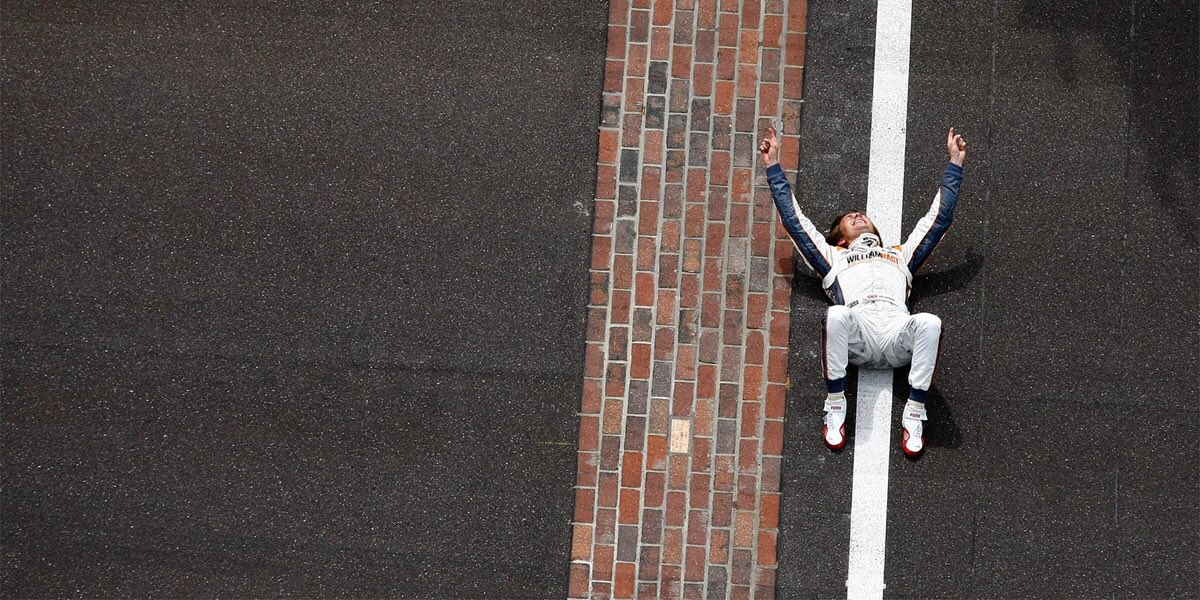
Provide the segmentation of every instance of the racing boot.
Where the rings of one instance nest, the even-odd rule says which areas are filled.
[[[846,410],[847,405],[844,393],[832,393],[827,396],[824,406],[825,414],[824,418],[823,437],[825,444],[832,450],[839,450],[845,446],[846,442],[845,428]]]
[[[927,420],[925,403],[909,400],[905,405],[902,418],[902,450],[907,456],[914,457],[920,456],[924,449],[925,441],[923,430],[923,421]]]

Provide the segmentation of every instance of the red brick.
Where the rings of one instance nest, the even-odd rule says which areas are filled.
[[[727,81],[731,81],[735,78],[737,65],[736,63],[737,53],[735,48],[719,48],[717,52],[717,58],[715,75],[718,80]]]
[[[698,306],[700,294],[700,281],[698,275],[686,274],[681,277],[680,292],[680,306],[684,308],[695,308]]]
[[[734,548],[750,548],[754,543],[754,535],[756,531],[756,522],[754,517],[753,506],[747,507],[739,506],[736,512],[734,535]]]
[[[610,269],[612,253],[612,236],[593,235],[592,262],[592,268],[598,270],[605,270]]]
[[[602,199],[615,199],[617,175],[616,167],[600,165],[597,170],[596,197]]]
[[[762,469],[761,490],[767,492],[779,491],[781,457],[764,457],[762,461]]]
[[[719,33],[718,42],[719,46],[734,47],[738,46],[738,35],[739,31],[737,14],[730,14],[726,13],[720,15],[717,29]]]
[[[656,242],[655,238],[646,236],[639,236],[637,246],[636,267],[638,271],[653,271],[657,260],[656,249]]]
[[[807,10],[808,12],[807,0],[792,0],[789,2],[788,23],[788,32],[806,32]]]
[[[752,473],[757,470],[760,458],[758,440],[753,438],[744,438],[739,441],[738,467],[743,474],[738,476],[737,489],[739,497],[739,506],[751,506],[754,502],[752,498],[756,491],[753,475],[749,475],[744,473]],[[745,501],[744,495],[748,495],[750,499]]]
[[[699,360],[706,363],[716,363],[719,358],[719,350],[720,346],[719,333],[713,329],[708,331],[702,331],[700,336],[699,355]]]
[[[574,521],[582,523],[593,523],[596,498],[596,490],[589,488],[577,488],[576,495]]]
[[[668,325],[673,323],[675,316],[675,292],[672,290],[659,290],[657,297],[657,317],[656,322],[661,325]]]
[[[634,343],[631,348],[631,357],[629,371],[629,375],[631,379],[649,379],[650,375],[651,357],[651,348],[649,344],[641,343]]]
[[[661,244],[660,251],[667,253],[675,253],[680,251],[680,242],[681,226],[680,222],[672,220],[667,220],[662,223],[661,230]]]
[[[747,401],[742,403],[740,422],[740,435],[745,438],[753,437],[757,437],[761,420],[761,403],[754,401]]]
[[[622,488],[620,491],[620,501],[618,522],[622,524],[636,524],[639,522],[640,506],[640,490],[636,488]]]
[[[764,361],[765,345],[764,335],[761,331],[751,330],[746,337],[746,344],[745,363],[748,365],[762,365]]]
[[[759,114],[764,117],[779,115],[780,85],[777,83],[761,83],[759,90]]]
[[[625,290],[614,290],[611,297],[612,307],[612,312],[611,319],[613,323],[629,324],[630,315],[630,292]]]
[[[649,432],[660,434],[664,434],[668,431],[668,426],[670,407],[670,400],[666,398],[650,398]],[[670,370],[671,366],[668,362],[667,369]]]
[[[585,378],[583,388],[583,399],[581,407],[581,412],[585,414],[598,414],[600,410],[601,396],[601,380],[592,378]]]
[[[768,15],[764,17],[762,26],[763,34],[763,46],[767,48],[779,48],[781,40],[784,23],[781,16]]]
[[[769,257],[774,241],[771,232],[771,227],[769,223],[756,223],[752,226],[751,245],[751,255],[757,257]]]
[[[738,65],[737,93],[738,97],[745,98],[754,98],[757,94],[757,69],[756,65],[751,64],[747,65]]]
[[[715,527],[729,527],[732,523],[733,495],[726,492],[717,491],[713,493],[712,525]]]
[[[573,532],[571,556],[571,560],[589,560],[591,557],[592,545],[592,526],[583,524],[577,524],[573,526]]]
[[[633,563],[621,562],[617,562],[615,569],[615,578],[613,590],[613,594],[614,598],[623,599],[629,599],[633,597],[636,575],[636,565]]]
[[[644,131],[644,145],[642,157],[643,164],[650,165],[661,165],[663,160],[664,143],[664,131],[649,129]]]
[[[710,563],[717,565],[725,565],[728,561],[730,531],[726,529],[712,529],[710,533],[709,547],[710,557]]]
[[[711,29],[716,24],[717,0],[699,0],[697,15],[697,28],[702,29]]]
[[[618,92],[622,91],[622,84],[624,76],[624,61],[619,59],[608,59],[605,65],[605,74],[603,92]]]
[[[770,317],[770,337],[769,341],[772,348],[787,348],[788,344],[789,330],[789,313],[782,311],[772,311]]]
[[[738,50],[738,62],[744,65],[755,65],[758,63],[759,33],[757,29],[751,30],[742,30],[739,37]]]
[[[749,202],[754,174],[753,169],[743,168],[735,168],[733,171],[733,181],[732,190],[734,202]]]
[[[610,26],[615,25],[623,25],[628,23],[629,0],[611,0],[609,7],[609,21]]]
[[[681,491],[671,491],[667,493],[666,506],[666,511],[664,517],[665,524],[669,526],[680,527],[685,523],[687,505],[686,500],[686,494]]]
[[[764,417],[768,419],[781,419],[784,417],[786,401],[786,386],[781,384],[770,384],[767,389]]]
[[[653,7],[653,18],[652,23],[659,26],[670,25],[672,20],[674,7],[673,6],[672,0],[655,0]]]
[[[723,291],[723,258],[715,256],[709,258],[706,262],[704,276],[703,290],[707,291]]]
[[[711,477],[707,474],[697,473],[694,468],[690,483],[690,507],[694,509],[707,509],[709,505],[710,481]],[[698,441],[704,438],[697,438]]]
[[[673,397],[672,415],[677,416],[687,416],[691,414],[694,400],[694,384],[689,381],[676,381]]]
[[[662,561],[664,565],[678,565],[682,564],[683,540],[683,531],[679,526],[664,528],[662,552]],[[667,576],[667,569],[663,568],[664,580]],[[678,523],[682,524],[682,517]]]
[[[731,158],[731,153],[724,151],[717,150],[712,152],[710,163],[710,180],[716,185],[728,181]],[[719,199],[723,194],[710,192],[710,198]],[[723,216],[715,214],[710,214],[708,218],[715,219],[723,218]],[[710,202],[711,207],[714,202]],[[710,213],[715,212],[710,210]]]
[[[672,45],[671,73],[673,77],[686,79],[690,77],[691,71],[692,47],[685,45]]]
[[[773,278],[772,285],[773,290],[772,295],[772,310],[787,310],[790,306],[790,294],[791,288],[789,278],[784,276],[777,276]]]
[[[658,203],[654,201],[643,200],[640,204],[639,209],[639,220],[637,232],[641,236],[656,236],[658,232]],[[657,169],[654,169],[656,175]]]
[[[696,273],[700,271],[701,265],[701,241],[697,239],[687,239],[684,241],[683,262],[683,271],[690,273]]]
[[[693,84],[693,95],[699,97],[707,97],[712,95],[713,87],[713,65],[705,63],[696,63],[694,66],[694,73],[692,78]]]
[[[783,423],[780,421],[765,421],[763,435],[763,454],[769,456],[781,456],[783,443]]]
[[[734,100],[734,81],[720,80],[715,83],[715,93],[713,109],[716,114],[723,115],[728,115],[732,113]],[[615,145],[615,133],[614,135],[614,147]]]
[[[599,138],[599,156],[598,161],[602,164],[616,164],[618,156],[619,140],[619,131],[614,128],[601,128]]]
[[[667,452],[667,439],[665,435],[650,434],[647,438],[646,468],[650,470],[665,470],[666,466]],[[647,488],[647,496],[651,493]]]
[[[608,397],[624,397],[625,389],[626,366],[621,363],[609,363],[605,376],[606,381],[605,394]]]
[[[593,549],[593,571],[592,576],[597,581],[611,581],[613,572],[613,559],[615,552],[615,548],[611,544],[598,545]],[[598,531],[596,538],[600,537]]]
[[[651,59],[657,61],[665,61],[670,59],[671,39],[671,32],[669,27],[655,27],[652,32],[650,54]]]
[[[688,513],[688,522],[686,536],[686,540],[688,544],[701,544],[705,543],[707,539],[708,519],[707,511],[701,510],[690,510]]]
[[[701,29],[695,32],[694,51],[694,60],[698,63],[713,63],[716,51],[716,33],[711,30]]]
[[[750,234],[749,227],[749,216],[750,206],[742,203],[737,203],[729,206],[730,234],[731,237],[746,237]]]
[[[692,168],[688,170],[688,177],[686,191],[686,200],[691,201],[702,202],[705,198],[705,187],[707,183],[707,170],[703,168]]]
[[[604,354],[599,343],[595,343],[589,342],[585,348],[585,377],[603,377]]]
[[[733,490],[735,478],[734,457],[730,455],[719,455],[715,457],[716,467],[714,471],[714,489],[728,492]]]
[[[629,290],[632,286],[632,279],[633,267],[631,255],[621,255],[619,254],[614,256],[612,272],[612,282],[614,288]]]
[[[713,403],[710,401],[696,401],[695,406],[694,433],[699,436],[713,436]],[[704,461],[708,460],[707,455],[703,454],[693,464],[702,466],[705,471],[709,470],[709,465]]]
[[[688,206],[685,212],[684,221],[684,233],[687,238],[698,238],[704,236],[705,213],[705,205],[697,203]]]
[[[769,354],[768,377],[770,381],[783,381],[787,379],[787,354],[785,350],[781,349],[772,349]]]
[[[758,535],[758,559],[757,561],[759,565],[776,565],[776,549],[777,533],[773,531],[760,531]]]
[[[657,509],[662,507],[664,502],[666,490],[666,477],[664,472],[652,471],[646,471],[645,493],[643,503],[645,507]]]
[[[571,598],[585,598],[589,597],[590,585],[590,566],[586,563],[571,563],[570,567],[569,590],[569,594]]]
[[[749,293],[747,299],[747,320],[746,325],[748,329],[765,329],[768,312],[768,298],[767,294],[759,293]]]
[[[684,569],[684,577],[685,581],[696,582],[704,581],[706,569],[706,548],[702,545],[688,545],[686,552],[686,563]]]
[[[801,100],[803,97],[803,87],[804,67],[797,67],[789,66],[784,68],[784,84],[783,95],[785,99],[794,100]]]
[[[598,416],[584,415],[580,417],[580,436],[579,447],[580,451],[593,451],[599,449],[600,422]]]
[[[762,395],[763,375],[763,370],[761,366],[753,365],[745,365],[743,368],[743,398],[749,400],[760,399]]]
[[[715,365],[707,364],[700,364],[697,370],[697,385],[696,392],[697,398],[706,399],[711,399],[715,398],[716,390],[716,369]]]
[[[642,452],[636,451],[627,451],[623,453],[621,472],[621,485],[625,487],[639,487],[643,484],[642,477],[642,462],[643,456]]]
[[[638,583],[638,598],[656,598],[660,597],[659,590],[657,583]],[[647,566],[645,562],[642,563],[642,568],[646,568]],[[652,576],[657,580],[657,575]],[[656,568],[658,563],[654,563]],[[657,567],[654,572],[657,573]]]
[[[626,112],[639,112],[643,110],[644,104],[645,79],[636,75],[633,71],[633,62],[628,63],[630,76],[626,78],[624,86],[624,91],[623,107]]]
[[[622,421],[623,417],[622,412],[623,404],[620,399],[607,399],[604,403],[604,411],[602,423],[602,430],[604,434],[620,434],[622,431]]]
[[[705,238],[705,243],[704,254],[709,257],[722,255],[724,253],[725,225],[722,223],[710,223],[707,227]]]
[[[615,473],[605,472],[600,472],[598,479],[597,494],[597,506],[603,508],[616,508],[618,499],[619,482]]]
[[[578,455],[577,464],[577,475],[576,486],[592,487],[596,486],[598,481],[598,466],[599,458],[597,453],[593,452],[585,452],[581,450]]]
[[[635,277],[635,289],[634,306],[645,307],[652,306],[654,302],[655,284],[653,273],[645,272],[638,272]]]
[[[694,380],[696,373],[696,345],[678,345],[678,352],[676,362],[676,378],[680,380]]]
[[[668,361],[671,360],[674,350],[675,333],[672,328],[664,327],[660,327],[655,331],[654,342],[654,354],[656,360]]]
[[[638,113],[631,113],[625,115],[622,119],[622,136],[621,141],[623,147],[636,148],[640,146],[642,122],[642,115]]]

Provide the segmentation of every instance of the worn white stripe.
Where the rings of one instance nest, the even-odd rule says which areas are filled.
[[[859,369],[855,440],[847,594],[850,599],[881,599],[883,595],[887,511],[888,461],[891,450],[892,370]],[[867,212],[878,227],[886,245],[900,244],[901,239],[902,198],[904,174],[911,19],[911,0],[878,0]]]

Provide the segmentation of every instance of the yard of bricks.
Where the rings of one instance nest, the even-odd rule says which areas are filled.
[[[761,133],[772,125],[780,130],[784,171],[796,172],[807,10],[806,0],[611,0],[594,211],[592,262],[569,592],[570,598],[774,598],[787,363],[793,248],[777,219],[755,146]]]

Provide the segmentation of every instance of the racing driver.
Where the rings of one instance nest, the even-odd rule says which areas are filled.
[[[949,159],[930,209],[902,244],[885,248],[874,222],[861,211],[847,212],[834,219],[827,234],[823,236],[801,210],[779,163],[779,146],[774,129],[769,129],[759,148],[775,204],[785,228],[805,262],[817,273],[833,305],[828,308],[823,329],[824,354],[823,365],[827,390],[823,434],[826,446],[837,451],[846,444],[845,423],[847,405],[843,387],[848,362],[870,368],[898,367],[911,363],[909,378],[910,395],[902,415],[902,451],[909,456],[919,456],[924,448],[923,422],[927,419],[925,404],[935,366],[941,333],[941,320],[929,313],[910,314],[906,305],[913,276],[924,265],[951,224],[962,181],[967,144],[951,127],[946,140]]]

